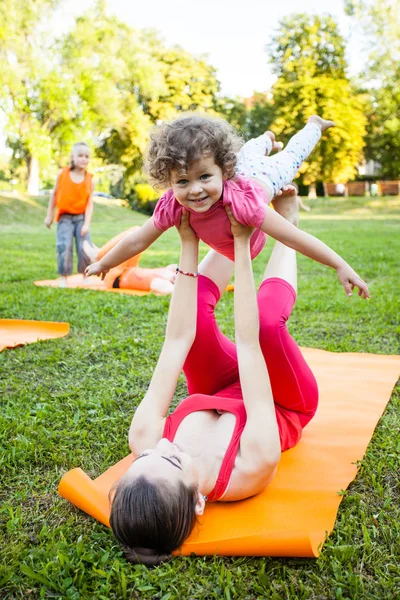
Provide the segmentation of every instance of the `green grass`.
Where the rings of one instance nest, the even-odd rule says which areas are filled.
[[[147,385],[161,346],[169,301],[168,297],[133,297],[79,290],[36,288],[32,280],[55,277],[55,231],[48,232],[42,224],[45,213],[44,200],[29,201],[0,197],[0,317],[68,321],[72,326],[68,338],[38,343],[0,353],[0,449],[1,509],[0,598],[139,599],[324,599],[394,599],[400,597],[399,419],[400,394],[395,392],[378,426],[355,481],[345,494],[334,530],[318,559],[224,558],[180,558],[152,570],[125,562],[111,532],[57,496],[57,485],[63,472],[78,465],[94,477],[127,453],[127,432],[131,417]],[[372,300],[347,299],[333,272],[300,256],[299,260],[299,298],[289,326],[299,344],[331,350],[399,354],[399,314],[400,198],[372,200],[351,198],[314,201],[311,214],[303,216],[302,227],[322,239],[343,255],[370,285]],[[92,234],[98,244],[131,225],[142,223],[146,218],[125,208],[96,205]],[[170,230],[145,254],[141,264],[151,266],[167,264],[178,259],[179,244],[176,232]],[[232,336],[232,295],[226,295],[221,302],[217,312],[224,331]],[[253,264],[258,280],[272,246],[271,241]],[[183,378],[178,385],[176,400],[186,395]]]

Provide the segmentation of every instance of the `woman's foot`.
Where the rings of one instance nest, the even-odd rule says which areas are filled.
[[[82,247],[84,252],[91,262],[92,263],[97,261],[98,259],[98,254],[99,248],[93,244],[91,244],[86,240],[84,240],[83,243]]]
[[[308,118],[308,123],[314,123],[320,127],[321,131],[322,132],[331,127],[335,127],[335,123],[331,120],[327,120],[317,115],[313,115]]]
[[[60,280],[58,286],[60,288],[66,288],[68,285],[68,281],[67,276],[60,276]]]
[[[296,226],[298,226],[299,218],[299,206],[297,194],[296,190],[291,186],[291,189],[283,190],[282,195],[275,197],[273,201],[273,206],[276,212],[282,216],[291,223]]]
[[[275,134],[271,131],[266,131],[265,133],[271,140],[272,145],[271,152],[274,151],[278,151],[282,150],[283,146],[283,143],[281,142],[277,142],[275,139]],[[268,154],[270,153],[266,152],[266,156],[268,156]]]

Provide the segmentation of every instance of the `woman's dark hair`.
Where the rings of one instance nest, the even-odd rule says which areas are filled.
[[[114,534],[122,546],[125,556],[130,562],[148,565],[155,565],[170,558],[171,552],[180,547],[192,530],[196,521],[195,508],[197,501],[197,488],[185,486],[181,481],[175,490],[164,480],[156,482],[150,481],[143,475],[133,481],[126,482],[123,478],[116,488],[111,508],[110,524]]]
[[[186,172],[188,167],[199,160],[202,156],[210,154],[214,157],[215,162],[222,170],[225,177],[229,180],[235,176],[236,166],[236,154],[244,142],[231,126],[225,120],[197,115],[185,115],[169,123],[164,123],[151,134],[151,140],[148,150],[145,166],[151,182],[155,187],[164,188],[169,187],[171,171],[176,169],[180,172]]]

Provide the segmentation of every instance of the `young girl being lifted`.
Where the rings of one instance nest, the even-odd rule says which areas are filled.
[[[347,294],[351,295],[352,289],[357,285],[360,296],[369,297],[368,286],[343,259],[326,245],[311,235],[298,229],[268,206],[273,197],[286,185],[292,181],[301,165],[308,156],[320,138],[323,131],[335,124],[316,116],[309,117],[307,125],[291,139],[285,149],[271,157],[265,155],[276,145],[273,133],[268,132],[244,145],[239,152],[241,141],[226,121],[202,116],[183,116],[170,123],[162,124],[152,136],[147,159],[147,169],[153,183],[161,188],[170,187],[157,203],[153,216],[138,230],[127,235],[104,258],[86,268],[85,275],[104,275],[111,269],[149,247],[168,228],[180,225],[183,208],[190,212],[190,224],[197,237],[219,253],[234,261],[234,243],[230,223],[224,208],[229,205],[235,219],[240,223],[255,229],[250,241],[251,259],[259,254],[266,242],[266,234],[310,258],[335,269],[339,279]]]

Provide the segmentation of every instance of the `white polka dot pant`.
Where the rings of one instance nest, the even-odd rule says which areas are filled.
[[[237,171],[238,175],[259,179],[271,189],[272,196],[276,195],[282,187],[290,183],[296,175],[301,165],[311,153],[321,137],[320,127],[314,123],[307,123],[305,127],[292,137],[285,148],[271,157],[264,154],[271,151],[272,144],[270,138],[265,134],[251,140],[244,145],[238,154]]]

